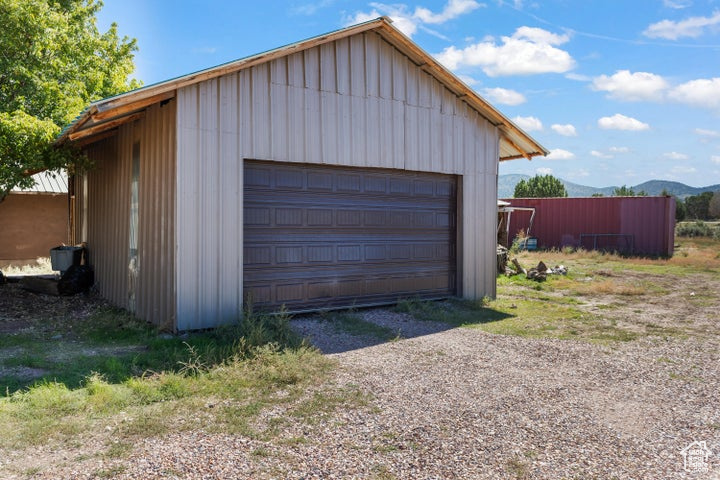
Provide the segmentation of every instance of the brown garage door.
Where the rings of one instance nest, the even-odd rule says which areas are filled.
[[[341,306],[363,306],[394,302],[405,297],[437,298],[456,294],[456,181],[454,176],[403,171],[246,161],[244,196],[244,287],[245,299],[249,294],[255,306],[275,309],[284,304],[291,312]]]

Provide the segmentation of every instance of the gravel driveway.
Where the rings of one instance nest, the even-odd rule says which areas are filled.
[[[339,478],[498,479],[502,478],[597,479],[720,479],[720,345],[716,339],[648,339],[606,346],[572,341],[532,339],[488,334],[473,328],[451,328],[435,323],[414,321],[405,315],[381,310],[362,311],[363,318],[399,330],[404,339],[379,344],[376,339],[339,334],[329,323],[310,318],[295,320],[295,328],[326,348],[339,364],[333,388],[356,388],[370,394],[368,406],[336,410],[330,417],[314,422],[293,422],[273,440],[264,442],[243,437],[196,432],[146,440],[137,446],[117,478]],[[704,441],[712,453],[707,461],[708,473],[685,472],[681,450],[695,441]],[[265,413],[265,422],[284,414],[280,410]]]

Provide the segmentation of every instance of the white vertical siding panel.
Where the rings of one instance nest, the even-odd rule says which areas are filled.
[[[365,138],[366,146],[365,159],[366,165],[389,165],[389,160],[382,156],[389,150],[382,143],[388,139],[383,139],[383,134],[385,130],[380,116],[381,114],[380,106],[381,102],[377,97],[370,97],[365,99],[366,115],[366,140]]]
[[[342,95],[350,95],[351,91],[350,41],[346,38],[340,39],[335,42],[335,53],[336,87],[336,92]]]
[[[432,136],[431,125],[431,112],[429,108],[418,107],[417,110],[417,147],[419,159],[419,170],[426,171],[433,171],[433,160],[437,157],[433,157],[433,151],[431,147],[431,140]]]
[[[377,97],[380,95],[379,60],[380,54],[379,50],[380,46],[380,37],[374,34],[364,34],[365,44],[365,62],[364,66],[365,72],[366,95],[370,97]]]
[[[254,144],[254,118],[253,114],[255,106],[254,104],[252,86],[252,77],[250,69],[238,73],[238,100],[239,98],[238,112],[240,124],[240,133],[241,140],[240,144],[241,148],[240,155],[243,157],[255,157]]]
[[[351,161],[352,165],[361,166],[366,166],[368,163],[368,153],[367,145],[369,140],[367,127],[367,112],[368,100],[362,97],[350,96],[351,112],[351,118],[350,125],[352,138],[351,145]]]
[[[219,282],[219,290],[221,297],[219,304],[219,322],[228,323],[238,319],[241,310],[242,294],[241,278],[242,266],[242,248],[238,248],[238,239],[242,239],[242,224],[238,225],[238,219],[242,217],[242,183],[238,183],[238,178],[242,178],[243,164],[238,149],[239,140],[238,79],[237,74],[220,78],[220,128],[222,132],[219,148],[220,189],[219,204],[219,262],[220,267]]]
[[[406,120],[405,115],[405,104],[401,101],[392,101],[392,136],[389,140],[393,160],[391,165],[385,165],[391,168],[395,168],[402,169],[406,168],[405,163],[406,155],[405,124]]]
[[[329,101],[332,101],[337,107],[337,129],[336,133],[331,141],[337,145],[337,156],[333,159],[327,159],[325,163],[331,163],[352,165],[352,151],[353,147],[352,142],[352,124],[351,126],[352,108],[351,97],[347,95],[336,95],[338,96],[327,95]],[[331,129],[326,128],[322,131],[325,136],[330,134]]]
[[[396,142],[393,129],[394,123],[393,109],[394,105],[393,102],[383,98],[377,101],[378,111],[378,116],[377,118],[379,130],[379,155],[377,158],[377,164],[391,168],[395,167],[397,163],[395,159],[395,149],[394,147]]]
[[[198,111],[198,84],[181,89],[177,93],[178,104],[177,175],[176,210],[175,215],[177,252],[176,261],[176,275],[175,279],[176,289],[177,328],[182,330],[190,327],[197,316],[198,299],[196,281],[198,275],[196,259],[196,250],[198,227],[191,224],[198,216],[199,197],[194,168],[201,160],[197,157],[199,146]]]
[[[321,109],[315,125],[312,126],[318,129],[318,139],[320,140],[321,152],[315,156],[315,162],[322,163],[326,162],[331,164],[337,162],[340,154],[339,149],[339,141],[342,130],[339,117],[337,96],[327,92],[307,92],[319,97]],[[311,163],[313,157],[309,157]]]
[[[461,174],[463,173],[460,169],[456,168],[456,163],[454,152],[455,135],[454,128],[453,118],[452,116],[439,113],[440,121],[440,127],[439,127],[441,138],[441,171],[457,174]]]
[[[404,168],[410,170],[421,170],[421,163],[419,147],[419,108],[415,106],[407,105],[405,107],[405,130],[404,128],[405,138],[404,153],[405,155]]]
[[[408,105],[419,106],[419,101],[420,95],[419,91],[420,87],[419,81],[420,77],[423,73],[412,64],[407,58],[403,56],[403,62],[405,65],[406,73],[406,77],[405,100]]]
[[[431,167],[433,170],[448,171],[448,165],[444,162],[443,141],[443,137],[444,133],[442,120],[442,116],[439,109],[428,109],[429,119],[429,133],[430,157]]]
[[[287,64],[288,60],[287,57],[282,57],[274,60],[270,62],[269,66],[270,74],[270,80],[271,84],[278,85],[288,85],[288,73]]]
[[[407,67],[407,60],[405,56],[401,54],[398,50],[392,48],[392,99],[405,102],[407,98],[406,92],[407,74],[408,76]]]
[[[305,154],[306,161],[320,163],[324,161],[323,150],[323,136],[325,133],[323,128],[326,123],[328,129],[335,128],[335,125],[330,125],[323,117],[321,113],[322,107],[322,93],[318,90],[307,89],[304,91],[305,99],[305,127],[306,131]],[[332,158],[337,154],[334,154]]]
[[[252,125],[253,139],[253,156],[257,158],[271,158],[271,114],[270,109],[271,105],[270,96],[269,68],[268,64],[261,64],[251,68],[252,74],[251,96],[253,104],[253,121]]]
[[[350,82],[350,94],[355,97],[365,97],[367,93],[366,82],[366,65],[365,42],[365,35],[358,35],[349,38],[350,46],[350,58],[349,62]]]
[[[320,90],[320,47],[315,47],[304,52],[304,64],[305,88],[313,90]]]
[[[270,146],[271,150],[269,158],[279,161],[297,161],[297,157],[288,155],[289,132],[288,125],[288,89],[287,85],[272,84],[270,94],[271,102],[271,115],[269,127],[270,131]]]
[[[384,40],[379,40],[379,64],[378,68],[379,78],[379,95],[384,99],[393,99],[393,47]]]
[[[477,268],[477,244],[478,240],[476,236],[477,220],[478,211],[476,195],[477,187],[477,179],[476,175],[466,173],[463,177],[463,196],[462,200],[463,216],[462,220],[463,224],[463,239],[462,243],[463,253],[462,284],[463,290],[462,294],[463,298],[476,299],[475,293],[477,290],[476,278]]]
[[[305,88],[304,69],[304,54],[300,52],[291,55],[287,57],[287,68],[288,84],[297,88]]]
[[[219,318],[220,303],[217,293],[219,289],[219,275],[222,260],[219,255],[220,249],[220,190],[221,172],[219,164],[219,113],[218,105],[219,101],[218,88],[219,78],[200,84],[200,100],[201,162],[195,164],[194,169],[200,184],[202,202],[199,213],[200,241],[196,246],[196,259],[201,280],[199,284],[201,317],[196,320],[200,329],[205,316],[214,319]]]
[[[300,162],[306,162],[310,161],[306,156],[306,148],[305,143],[307,135],[306,133],[305,110],[304,104],[305,100],[304,88],[290,87],[288,90],[288,110],[287,114],[288,120],[288,158]]]
[[[337,71],[335,57],[335,44],[333,43],[322,44],[319,48],[320,52],[319,64],[320,78],[320,90],[326,92],[337,93],[337,86],[336,77]]]

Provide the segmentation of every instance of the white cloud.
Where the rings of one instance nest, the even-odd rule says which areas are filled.
[[[616,114],[611,117],[603,117],[598,120],[598,126],[602,129],[612,129],[619,130],[638,131],[647,130],[651,127],[649,125],[638,120],[621,114]]]
[[[569,151],[562,149],[552,149],[546,157],[547,159],[554,160],[567,160],[575,158],[575,154]]]
[[[589,153],[593,156],[597,158],[601,158],[606,159],[614,158],[613,155],[607,154],[604,153],[596,150],[593,150]]]
[[[388,4],[373,2],[368,5],[373,9],[368,12],[358,12],[344,19],[345,26],[369,21],[384,15],[391,18],[395,27],[411,38],[420,28],[429,33],[444,38],[438,33],[423,26],[423,24],[441,24],[483,6],[475,0],[449,0],[440,13],[434,13],[425,7],[416,7],[415,11],[411,12],[406,4],[399,3],[395,4]]]
[[[478,80],[474,78],[467,75],[458,75],[458,78],[468,85],[471,86],[475,86],[480,84],[481,82]]]
[[[707,137],[711,137],[716,138],[720,137],[720,131],[710,130],[706,129],[696,128],[694,131],[697,135]]]
[[[445,6],[441,13],[436,14],[424,7],[417,7],[415,10],[414,17],[427,24],[439,24],[443,23],[481,7],[483,5],[473,0],[449,0]]]
[[[407,9],[407,6],[403,4],[393,4],[391,5],[379,3],[370,3],[372,10],[369,12],[357,12],[352,16],[345,19],[345,26],[366,22],[377,18],[384,15],[391,18],[395,27],[410,37],[417,31],[418,25],[417,21]]]
[[[627,153],[631,150],[627,147],[614,147],[614,146],[609,148],[609,151],[615,153]]]
[[[693,106],[715,109],[720,108],[720,77],[709,79],[699,79],[687,82],[675,87],[670,91],[669,96],[673,100]]]
[[[541,167],[536,169],[536,173],[542,175],[551,175],[553,172],[554,171],[550,168],[545,167]]]
[[[570,80],[584,82],[589,82],[593,79],[592,78],[586,75],[579,74],[575,73],[567,73],[564,77]]]
[[[692,1],[690,0],[663,0],[663,3],[665,7],[675,9],[682,9],[690,7],[692,5]]]
[[[496,43],[494,39],[487,39],[460,49],[453,46],[448,47],[435,56],[443,64],[451,70],[467,66],[480,66],[487,76],[516,75],[526,75],[546,73],[563,73],[567,72],[575,67],[575,62],[568,52],[554,47],[569,42],[569,35],[559,35],[539,28],[519,27],[511,37],[503,36],[501,44]]]
[[[541,131],[543,128],[542,122],[537,118],[532,116],[528,117],[517,116],[511,120],[519,127],[527,132],[534,131]]]
[[[551,127],[552,130],[559,134],[563,136],[573,137],[577,135],[575,127],[571,124],[564,124],[566,125],[558,124],[553,124]]]
[[[710,159],[712,162],[720,165],[720,155],[712,155]]]
[[[574,171],[569,173],[568,176],[572,178],[581,178],[588,177],[590,176],[590,172],[588,170],[584,169],[578,169],[580,170]]]
[[[513,90],[501,88],[486,88],[480,93],[494,103],[513,106],[522,104],[526,102],[525,96],[518,92]]]
[[[675,166],[670,169],[670,173],[677,174],[685,174],[696,173],[697,169],[693,167],[689,166]]]
[[[663,154],[663,157],[673,160],[685,160],[689,159],[689,156],[685,154],[673,151],[672,152],[668,152]]]
[[[671,40],[676,40],[682,37],[687,37],[696,38],[702,35],[706,29],[720,24],[720,11],[716,11],[709,17],[691,17],[681,21],[664,20],[650,25],[643,33],[646,36],[652,38],[661,38]]]
[[[611,76],[603,75],[593,78],[592,89],[598,91],[607,91],[609,98],[626,101],[657,101],[662,100],[664,91],[668,89],[668,84],[661,76],[646,72],[638,72],[632,73],[628,70],[620,70]]]

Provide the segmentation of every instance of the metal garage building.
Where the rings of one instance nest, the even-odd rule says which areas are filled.
[[[477,298],[495,295],[495,234],[498,160],[545,155],[547,151],[392,26],[386,17],[93,103],[63,132],[57,141],[82,144],[97,167],[73,182],[73,241],[87,241],[100,291],[118,305],[128,308],[141,318],[178,330],[206,328],[237,319],[244,299],[250,296],[256,306],[298,311],[336,306],[382,304],[408,296]]]

